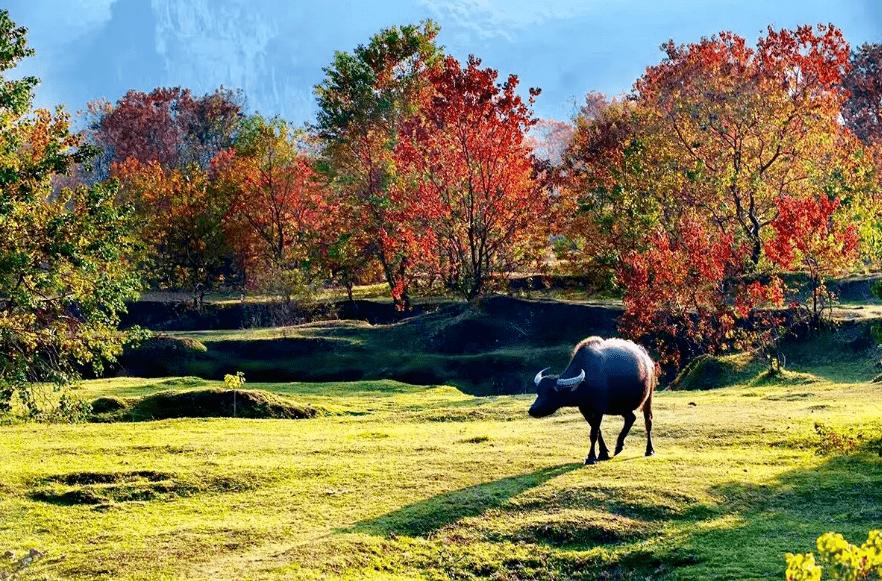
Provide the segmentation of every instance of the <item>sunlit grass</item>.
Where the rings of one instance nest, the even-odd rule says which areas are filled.
[[[815,424],[878,431],[882,405],[879,387],[855,382],[835,383],[802,369],[812,380],[797,376],[703,392],[659,392],[655,399],[655,458],[642,457],[644,432],[638,421],[621,456],[593,467],[581,467],[588,446],[586,422],[572,409],[538,421],[525,416],[532,396],[472,397],[450,387],[417,387],[389,381],[312,384],[245,384],[334,412],[309,420],[188,419],[114,424],[54,425],[17,424],[0,427],[0,515],[0,547],[47,551],[34,573],[46,579],[456,579],[479,578],[524,579],[781,579],[784,553],[811,550],[816,536],[833,529],[856,541],[882,522],[882,460],[868,452],[842,458],[817,455]],[[139,397],[160,391],[220,387],[220,383],[191,378],[160,380],[124,378],[83,383],[76,393],[85,398],[104,396]],[[609,417],[604,423],[608,441],[613,439],[622,420]]]

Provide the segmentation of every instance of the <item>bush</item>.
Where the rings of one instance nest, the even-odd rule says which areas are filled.
[[[849,544],[841,534],[829,532],[817,538],[818,553],[829,574],[828,579],[838,581],[855,581],[863,579],[878,579],[882,573],[882,530],[871,530],[867,541],[859,547]],[[813,553],[797,554],[786,553],[787,562],[786,577],[787,581],[821,581],[824,568],[816,564]]]
[[[0,414],[8,415],[10,419],[51,423],[79,423],[87,421],[92,413],[91,404],[72,394],[67,387],[52,383],[23,383],[15,387],[8,399],[0,399]],[[7,383],[3,384],[0,380],[0,392]]]
[[[706,390],[725,387],[748,381],[758,376],[764,370],[764,365],[753,352],[743,352],[721,356],[706,354],[698,356],[686,365],[669,385],[669,389],[682,390]]]
[[[235,417],[257,419],[304,419],[313,418],[324,412],[320,409],[307,404],[299,404],[277,395],[261,390],[219,389],[199,389],[180,392],[166,391],[155,393],[139,399],[99,398],[92,403],[92,420],[100,422],[127,421],[144,421],[179,418]]]

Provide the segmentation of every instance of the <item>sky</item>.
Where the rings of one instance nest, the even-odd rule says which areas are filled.
[[[882,41],[882,1],[876,0],[608,0],[10,0],[4,2],[14,22],[29,29],[29,42],[38,54],[22,62],[9,76],[34,75],[42,79],[35,103],[43,108],[62,104],[72,112],[80,111],[88,101],[102,97],[114,103],[130,89],[148,92],[158,86],[191,88],[198,96],[222,86],[243,89],[250,111],[279,116],[298,125],[314,120],[316,109],[313,86],[321,82],[335,51],[350,52],[383,28],[433,19],[442,27],[437,42],[462,62],[472,53],[501,75],[517,74],[524,94],[529,86],[543,89],[533,109],[538,116],[568,121],[590,90],[614,96],[628,92],[647,66],[660,63],[662,42],[691,43],[725,30],[735,32],[754,44],[770,25],[777,29],[829,22],[839,27],[853,47]]]

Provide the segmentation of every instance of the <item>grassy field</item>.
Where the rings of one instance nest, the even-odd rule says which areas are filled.
[[[777,380],[755,380],[713,391],[663,391],[655,397],[655,457],[643,458],[644,432],[638,421],[621,456],[593,467],[581,466],[588,447],[586,422],[572,409],[539,421],[526,417],[531,395],[474,398],[451,387],[419,387],[389,381],[313,384],[247,384],[322,413],[309,420],[268,420],[223,418],[59,425],[13,424],[0,427],[0,550],[37,548],[47,554],[22,579],[697,579],[783,579],[784,553],[813,550],[815,537],[833,529],[860,543],[869,529],[882,527],[882,460],[873,451],[820,455],[817,422],[844,434],[879,436],[882,387],[862,381],[870,368],[819,360],[815,371],[804,369]],[[105,396],[141,398],[161,391],[219,387],[219,383],[192,378],[161,380],[124,378],[85,382],[76,393],[89,399]],[[610,417],[605,423],[608,441],[613,440],[622,420]]]

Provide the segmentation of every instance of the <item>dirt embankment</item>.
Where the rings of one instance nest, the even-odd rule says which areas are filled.
[[[522,393],[532,388],[531,379],[541,367],[565,367],[573,344],[590,335],[613,336],[621,308],[550,301],[525,300],[496,295],[471,305],[459,303],[432,305],[432,311],[414,315],[391,324],[337,323],[306,325],[278,338],[255,338],[246,331],[216,339],[206,335],[197,340],[179,335],[156,337],[122,355],[116,373],[145,377],[194,376],[221,380],[225,374],[243,371],[250,381],[350,381],[364,379],[394,379],[415,384],[452,384],[474,394]],[[358,312],[345,314],[365,316],[370,322],[384,319],[386,304],[361,301]],[[215,322],[233,322],[234,316],[227,312],[214,318]],[[194,319],[174,324],[173,328],[192,324]],[[149,321],[135,320],[131,322],[147,326]]]
[[[392,379],[419,385],[449,384],[475,395],[525,393],[533,390],[532,379],[538,370],[547,367],[559,372],[567,365],[573,345],[589,335],[616,336],[616,323],[623,310],[620,306],[493,296],[469,305],[452,302],[425,306],[403,318],[387,303],[367,301],[336,304],[314,317],[280,305],[218,305],[205,312],[175,318],[175,305],[144,305],[132,310],[131,323],[162,330],[241,329],[241,333],[203,334],[197,340],[180,334],[157,337],[124,354],[115,373],[146,377],[192,376],[221,380],[226,373],[244,372],[250,381],[265,382],[309,381],[352,381],[374,379]],[[841,321],[832,347],[843,357],[870,357],[867,352],[877,344],[871,330],[877,319]],[[263,338],[244,329],[298,323],[317,318],[332,319],[336,321],[295,327],[274,338]],[[862,286],[856,285],[847,292],[861,293]],[[266,324],[242,324],[250,320]],[[343,318],[368,322],[346,322]]]
[[[392,304],[366,300],[356,300],[305,306],[294,303],[289,304],[272,302],[260,303],[237,302],[223,303],[206,303],[197,308],[190,302],[143,301],[129,304],[128,311],[121,319],[121,327],[125,329],[137,325],[148,330],[163,331],[232,330],[248,328],[261,328],[293,325],[322,320],[337,319],[362,320],[374,324],[387,324],[435,310],[439,304],[415,305],[412,311],[405,313],[396,312]]]

